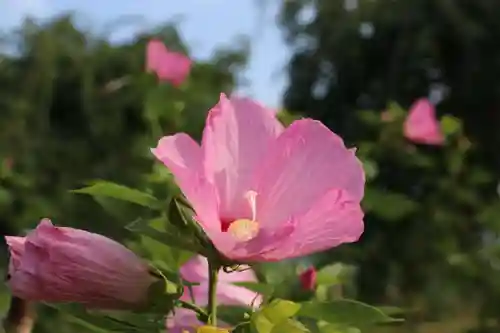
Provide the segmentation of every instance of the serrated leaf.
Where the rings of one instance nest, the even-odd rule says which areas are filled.
[[[91,186],[71,191],[72,193],[85,194],[93,196],[99,196],[108,197],[132,203],[153,209],[162,209],[163,204],[150,194],[118,184],[106,181],[96,181]]]
[[[382,311],[376,308],[363,303],[352,300],[335,300],[337,301],[320,302],[312,301],[301,303],[301,307],[299,311],[299,315],[327,322],[336,325],[358,327],[364,327],[382,323],[399,321],[388,316]]]

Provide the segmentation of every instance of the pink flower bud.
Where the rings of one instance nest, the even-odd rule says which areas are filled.
[[[191,68],[192,62],[188,57],[183,54],[168,50],[162,42],[158,40],[152,40],[148,42],[146,50],[146,70],[155,73],[158,77],[160,81],[166,81],[171,83],[175,86],[180,86],[186,79],[189,74]]]
[[[427,98],[420,98],[411,106],[407,117],[404,123],[403,131],[406,138],[414,143],[439,146],[445,144],[445,138],[441,130],[439,122],[436,117],[436,111],[434,106]]]
[[[311,267],[301,273],[299,277],[300,282],[303,289],[306,290],[311,291],[315,290],[317,279],[317,272],[314,267]]]
[[[89,307],[110,309],[131,308],[142,305],[147,301],[148,289],[154,279],[149,273],[148,265],[122,245],[104,236],[73,228],[53,226],[49,219],[43,219],[36,228],[25,237],[17,237],[7,236],[6,241],[10,249],[9,277],[8,285],[14,295],[26,300],[52,302],[76,302],[84,304]]]

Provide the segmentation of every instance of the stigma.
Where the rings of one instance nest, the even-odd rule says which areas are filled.
[[[256,208],[256,204],[257,192],[253,191],[249,191],[245,193],[245,197],[250,205],[252,218],[250,219],[239,219],[232,222],[228,228],[228,232],[236,239],[240,241],[248,241],[256,237],[259,231],[259,224],[256,220],[256,214],[257,216]]]

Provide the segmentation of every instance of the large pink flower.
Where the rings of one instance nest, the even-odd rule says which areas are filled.
[[[258,306],[261,300],[257,294],[245,288],[233,285],[236,282],[255,282],[256,278],[252,269],[239,272],[225,273],[221,271],[219,274],[217,288],[217,302],[224,305],[249,306]],[[206,259],[201,256],[196,256],[184,265],[181,269],[181,274],[183,278],[192,283],[199,283],[199,285],[192,287],[193,294],[191,295],[187,287],[181,299],[187,301],[192,301],[193,297],[197,305],[205,307],[208,303],[208,264]],[[196,314],[193,311],[180,308],[175,310],[175,314],[167,318],[167,327],[170,333],[195,332],[193,328],[204,325],[196,318]],[[218,327],[228,327],[228,325],[219,321]]]
[[[219,102],[209,113],[203,135],[201,147],[185,133],[163,137],[151,152],[166,165],[174,175],[179,186],[193,206],[198,221],[219,251],[229,258],[244,262],[255,261],[273,261],[305,255],[337,246],[343,243],[356,241],[363,232],[363,213],[360,207],[360,201],[363,197],[365,179],[362,167],[354,152],[344,146],[343,140],[318,121],[307,119],[298,120],[285,129],[277,119],[274,112],[249,99],[243,98],[227,99],[223,93]]]
[[[43,219],[37,227],[25,237],[18,237],[6,236],[6,241],[9,247],[11,257],[9,267],[9,287],[14,295],[27,300],[53,302],[77,302],[85,304],[90,307],[105,308],[126,308],[141,305],[147,300],[148,289],[153,280],[148,271],[148,266],[132,252],[119,243],[100,235],[77,229],[53,226],[49,219]]]
[[[168,50],[162,42],[158,40],[152,40],[148,42],[146,53],[146,70],[156,73],[160,81],[167,81],[176,86],[181,85],[189,74],[192,62],[188,57],[182,54]]]
[[[404,134],[406,138],[416,143],[431,145],[442,145],[445,139],[441,131],[439,122],[436,118],[435,109],[429,100],[425,98],[420,98],[410,108],[410,110],[404,124]]]

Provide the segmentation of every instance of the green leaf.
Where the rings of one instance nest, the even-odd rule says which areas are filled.
[[[170,281],[164,276],[163,277],[151,285],[148,291],[148,306],[147,311],[157,313],[168,313],[174,308],[175,302],[178,299],[182,296],[182,287]]]
[[[365,192],[365,196],[362,203],[365,210],[370,211],[380,217],[389,221],[396,221],[406,216],[411,214],[417,210],[419,206],[417,202],[413,201],[403,194],[392,192],[379,190],[372,188],[371,189],[367,188]]]
[[[274,299],[271,303],[266,305],[258,311],[253,314],[251,318],[251,323],[254,329],[255,330],[260,333],[265,333],[278,332],[273,330],[275,326],[287,320],[293,316],[298,312],[300,308],[300,304],[295,303],[291,301],[279,299]]]
[[[121,319],[96,311],[88,311],[83,305],[72,303],[70,304],[60,304],[56,305],[52,304],[45,304],[48,306],[56,309],[69,316],[71,320],[98,332],[139,332],[150,331],[153,329],[158,329],[160,322],[163,326],[163,321],[150,321],[145,318],[143,323],[131,323],[126,320]]]
[[[301,303],[299,314],[301,316],[312,318],[334,324],[343,326],[364,327],[382,323],[399,321],[388,316],[382,311],[376,308],[363,303],[351,300],[336,300],[338,301],[320,302],[312,301]]]
[[[258,332],[259,333],[269,333],[273,330],[274,325],[261,311],[254,313],[251,318],[251,324],[254,330]]]
[[[151,195],[122,185],[106,181],[96,181],[90,186],[84,188],[71,191],[72,193],[85,194],[93,196],[100,196],[113,198],[119,200],[125,201],[146,207],[153,209],[162,209],[163,204]]]
[[[297,321],[289,319],[286,319],[273,327],[270,333],[310,333],[310,330],[301,323]]]
[[[233,284],[237,286],[240,286],[258,293],[265,296],[269,296],[273,294],[274,292],[274,287],[271,285],[263,283],[251,282],[234,282]]]
[[[286,319],[290,318],[299,312],[301,305],[292,301],[279,299],[275,299],[269,304],[262,308],[260,311],[271,323],[278,323]]]
[[[237,325],[248,320],[252,311],[252,309],[248,307],[240,306],[231,306],[219,305],[217,310],[218,318],[223,321],[229,324],[233,325]]]
[[[377,306],[378,309],[386,314],[386,315],[391,316],[399,316],[404,314],[408,311],[404,309],[399,307],[391,306]]]
[[[361,331],[357,328],[332,324],[324,324],[319,326],[320,333],[361,333]]]
[[[458,133],[462,133],[462,125],[461,121],[457,118],[447,115],[446,115],[442,117],[441,122],[441,127],[445,135],[448,136]]]
[[[195,253],[175,248],[157,240],[145,235],[141,235],[141,245],[149,254],[150,258],[152,258],[155,263],[161,262],[172,271],[178,271],[182,265],[188,261]],[[157,219],[149,222],[149,226],[150,226],[160,232],[164,229],[164,224],[162,219]]]
[[[341,283],[341,275],[344,271],[345,266],[339,262],[334,264],[325,266],[317,272],[317,285],[324,285],[328,286],[335,285]]]
[[[170,201],[168,213],[168,222],[177,227],[181,229],[188,229],[189,227],[189,223],[184,214],[181,213],[181,208],[176,199],[175,198]]]
[[[192,237],[187,237],[181,233],[177,230],[173,229],[167,230],[163,232],[156,229],[150,226],[149,223],[141,219],[136,220],[125,227],[132,232],[136,232],[149,237],[155,240],[168,245],[169,246],[180,249],[196,253],[201,253],[203,249],[202,249],[198,243],[194,243]],[[157,222],[154,219],[152,222],[153,223]]]

